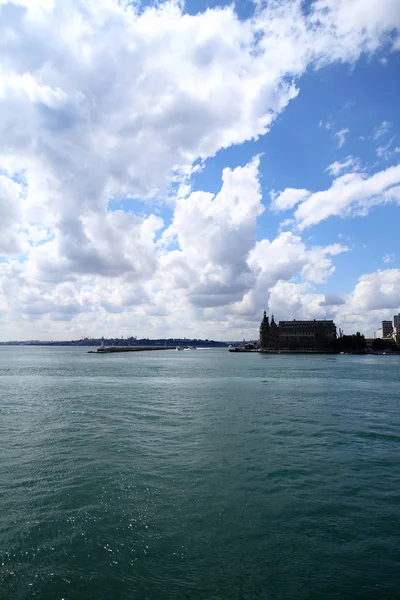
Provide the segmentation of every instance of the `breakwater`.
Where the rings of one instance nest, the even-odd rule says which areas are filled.
[[[104,349],[90,350],[89,349],[88,353],[101,354],[113,353],[132,352],[146,351],[165,350],[174,350],[177,348],[174,346],[118,346],[116,347],[105,347]]]

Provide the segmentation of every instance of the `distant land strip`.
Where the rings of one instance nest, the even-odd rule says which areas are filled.
[[[146,348],[167,347],[185,346],[208,347],[226,347],[233,342],[225,342],[206,339],[172,338],[167,338],[151,339],[145,338],[139,339],[133,338],[104,338],[105,347],[111,346],[115,347],[138,348]],[[84,338],[79,340],[51,341],[32,340],[16,341],[8,341],[0,342],[0,346],[93,346],[99,347],[101,343],[101,338]]]

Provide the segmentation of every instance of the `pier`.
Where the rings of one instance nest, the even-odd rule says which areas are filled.
[[[148,351],[163,350],[174,350],[177,348],[174,346],[119,346],[113,347],[101,347],[96,350],[89,350],[88,353],[101,354],[113,353],[132,352]]]

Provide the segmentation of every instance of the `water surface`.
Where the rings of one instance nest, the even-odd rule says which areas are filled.
[[[231,354],[224,350],[168,351],[92,356],[83,348],[1,347],[0,356],[0,597],[6,599],[205,599],[210,600],[259,599],[361,599],[400,599],[400,357],[318,356]]]

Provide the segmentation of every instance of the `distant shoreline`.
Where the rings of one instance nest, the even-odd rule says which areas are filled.
[[[211,340],[175,338],[165,339],[163,338],[155,340],[145,339],[133,340],[127,339],[105,339],[104,342],[106,347],[152,348],[157,347],[164,347],[167,343],[167,347],[186,346],[193,346],[205,348],[219,347],[223,348],[228,347],[229,343],[219,341]],[[38,340],[18,341],[12,341],[0,342],[0,346],[40,346],[51,347],[55,346],[74,347],[100,347],[101,343],[101,339],[86,339],[84,340],[58,341],[42,341]]]

